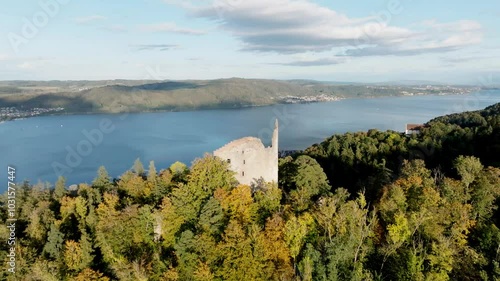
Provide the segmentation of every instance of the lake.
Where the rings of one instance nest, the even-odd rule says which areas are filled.
[[[275,118],[280,121],[279,150],[304,149],[336,133],[351,131],[364,131],[371,129],[404,131],[405,123],[423,123],[435,117],[451,113],[481,109],[500,101],[500,90],[490,90],[468,95],[390,97],[371,99],[350,99],[332,102],[305,104],[292,104],[240,109],[128,114],[46,116],[13,121],[0,124],[0,181],[4,181],[2,192],[6,189],[8,165],[15,166],[18,182],[28,178],[32,183],[47,181],[54,183],[60,173],[65,176],[68,184],[91,182],[99,166],[104,165],[112,176],[118,176],[130,168],[136,158],[140,158],[147,169],[149,161],[154,160],[157,170],[167,168],[176,160],[190,165],[192,160],[214,150],[235,139],[246,136],[260,137],[267,146],[270,142]]]

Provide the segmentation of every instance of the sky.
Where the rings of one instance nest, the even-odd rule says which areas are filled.
[[[0,0],[0,80],[92,80],[115,79],[214,79],[235,77],[277,79],[310,79],[326,81],[375,82],[418,80],[466,84],[500,83],[500,0],[469,1],[401,0],[309,0],[133,0],[123,1],[101,0],[36,0],[14,1]]]

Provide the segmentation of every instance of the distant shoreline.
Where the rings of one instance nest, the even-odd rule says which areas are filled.
[[[129,80],[107,81],[22,81],[0,82],[0,121],[6,121],[12,119],[52,115],[136,113],[192,111],[214,109],[234,109],[281,104],[295,104],[337,101],[341,99],[431,95],[445,95],[468,94],[482,90],[485,87],[473,86],[419,84],[411,85],[337,84],[305,80],[276,80],[229,78],[230,79],[176,81],[172,80],[150,81],[137,81]]]
[[[90,115],[115,115],[130,114],[153,113],[178,112],[191,112],[196,111],[219,110],[244,109],[249,108],[263,107],[277,105],[305,104],[318,103],[336,102],[344,100],[369,99],[388,98],[399,98],[423,96],[465,96],[481,92],[481,91],[496,90],[499,89],[481,89],[483,90],[466,93],[444,93],[437,94],[433,93],[429,94],[401,95],[390,95],[350,97],[337,97],[333,100],[318,101],[286,102],[281,102],[264,104],[229,106],[203,106],[195,108],[180,107],[171,109],[162,109],[152,110],[148,109],[136,111],[116,112],[93,111],[83,112],[70,112],[62,111],[47,113],[31,116],[25,116],[18,118],[0,120],[0,124],[10,121],[17,121],[37,117],[57,116]]]

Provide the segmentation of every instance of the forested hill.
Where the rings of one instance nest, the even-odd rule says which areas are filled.
[[[159,111],[163,110],[172,111],[218,108],[239,108],[243,107],[269,105],[279,103],[293,103],[327,101],[349,98],[434,94],[464,94],[480,90],[478,87],[466,86],[432,86],[424,85],[406,86],[398,85],[394,86],[382,85],[341,85],[322,82],[302,80],[285,81],[281,80],[249,79],[232,78],[230,79],[170,81],[134,80],[88,81],[0,81],[0,120],[8,120],[9,115],[2,116],[2,109],[16,117],[27,117],[44,114],[101,113],[136,112]]]
[[[57,181],[54,188],[48,184],[21,184],[16,187],[14,204],[9,193],[1,196],[0,223],[12,225],[7,219],[16,217],[15,228],[0,227],[0,255],[5,258],[4,269],[0,274],[2,280],[300,280],[498,280],[500,276],[500,225],[498,208],[500,193],[500,103],[480,111],[449,115],[432,120],[425,125],[421,134],[409,136],[393,131],[373,131],[336,135],[295,155],[279,159],[279,184],[257,181],[252,186],[238,185],[226,161],[209,155],[194,161],[191,168],[179,162],[159,171],[150,163],[147,172],[139,160],[117,180],[110,179],[104,167],[100,167],[92,184],[80,184],[77,189],[68,190],[63,177]],[[14,259],[15,272],[8,271]]]
[[[335,135],[318,144],[309,147],[304,153],[316,159],[322,166],[329,178],[331,184],[335,187],[348,187],[352,191],[358,191],[364,189],[371,195],[381,190],[382,186],[391,181],[398,172],[405,160],[423,159],[429,169],[436,169],[451,176],[456,176],[456,171],[453,167],[453,162],[459,155],[471,155],[479,158],[483,164],[489,166],[500,167],[500,102],[482,110],[448,115],[430,120],[421,130],[421,134],[408,137],[399,132],[371,130],[367,132],[348,133],[340,135]]]

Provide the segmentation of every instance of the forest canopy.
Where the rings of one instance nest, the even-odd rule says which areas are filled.
[[[117,179],[110,178],[104,166],[98,169],[96,178],[89,184],[83,183],[70,192],[62,176],[56,183],[18,183],[16,193],[16,272],[1,271],[1,280],[319,280],[500,280],[500,226],[498,208],[500,192],[500,103],[482,110],[449,115],[434,119],[425,124],[420,134],[407,135],[393,131],[370,131],[335,135],[298,153],[279,159],[279,183],[267,183],[257,179],[251,186],[238,184],[225,161],[208,154],[194,161],[190,167],[178,162],[165,169],[158,170],[152,162],[145,166],[138,159],[132,168]],[[8,195],[1,196],[0,220],[6,226],[8,217]],[[11,247],[5,242],[0,244],[0,254],[6,260]],[[7,241],[11,232],[3,226],[0,230],[0,240]]]

